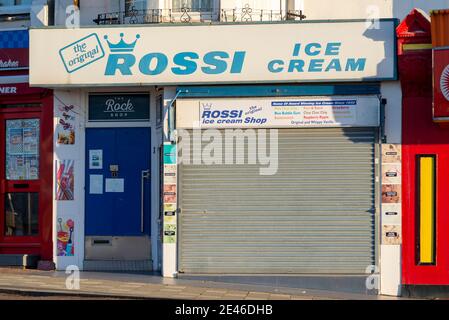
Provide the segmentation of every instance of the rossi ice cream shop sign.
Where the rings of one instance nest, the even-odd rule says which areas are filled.
[[[30,30],[31,52],[30,84],[35,85],[57,86],[175,84],[273,82],[336,81],[350,81],[396,79],[395,69],[394,20],[382,20],[376,29],[363,21],[259,24],[235,25],[163,26],[117,28],[35,29]],[[51,38],[51,43],[45,40]]]

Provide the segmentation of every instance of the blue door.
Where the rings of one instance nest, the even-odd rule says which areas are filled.
[[[150,168],[150,149],[151,145],[150,128],[93,128],[87,129],[86,138],[86,213],[85,230],[86,236],[104,236],[129,237],[150,235],[150,180],[149,176]]]

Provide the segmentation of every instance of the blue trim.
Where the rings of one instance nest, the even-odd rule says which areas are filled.
[[[179,94],[178,98],[216,97],[243,97],[298,96],[320,96],[343,95],[376,95],[380,94],[380,83],[373,83],[371,84],[364,84],[360,85],[356,84],[322,85],[264,85],[243,85],[221,86],[181,86],[176,89]]]

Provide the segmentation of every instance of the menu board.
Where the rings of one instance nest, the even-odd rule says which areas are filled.
[[[38,119],[21,119],[17,120],[6,120],[6,178],[9,180],[35,180],[39,179],[39,139],[40,125]]]

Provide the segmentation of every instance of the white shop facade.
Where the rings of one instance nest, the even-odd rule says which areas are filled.
[[[385,110],[390,89],[383,95],[385,84],[396,82],[395,20],[380,20],[378,29],[356,20],[350,21],[255,24],[124,26],[66,29],[53,28],[31,29],[30,85],[54,89],[54,259],[58,270],[73,264],[84,270],[159,270],[167,277],[186,275],[282,274],[361,275],[370,270],[378,275],[380,271],[383,243],[393,253],[400,249],[400,232],[383,232],[381,208],[382,142],[386,143]],[[393,269],[400,262],[389,259]]]

